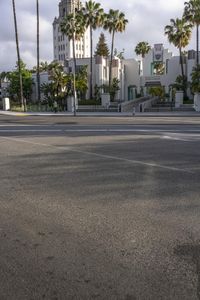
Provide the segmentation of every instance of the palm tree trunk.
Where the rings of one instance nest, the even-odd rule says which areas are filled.
[[[21,70],[21,63],[19,47],[18,33],[17,26],[16,10],[15,7],[15,0],[12,0],[13,10],[14,22],[15,32],[16,46],[17,52],[18,68],[19,77],[20,91],[20,99],[21,107],[24,108],[24,112],[26,110],[25,103],[23,95],[23,86]]]
[[[184,68],[183,63],[182,50],[180,46],[179,51],[180,58],[181,70],[182,76],[184,79]]]
[[[196,52],[197,50],[196,59],[196,63],[198,67],[199,63],[199,26],[197,23],[196,28]]]
[[[75,46],[75,32],[74,32],[72,41],[73,49],[73,59],[74,65],[73,80],[73,90],[74,100],[73,98],[74,102],[73,104],[74,108],[74,116],[76,116],[76,67],[77,69],[76,65],[76,61]]]
[[[39,104],[41,100],[40,85],[40,53],[39,49],[40,51],[39,45],[40,47],[39,34],[39,23],[40,25],[39,20],[39,2],[40,1],[36,0],[37,19],[37,92],[38,100]]]
[[[186,77],[184,73],[183,58],[182,53],[182,49],[183,48],[179,47],[179,52],[180,58],[181,70],[183,83],[183,87],[184,99],[187,95],[186,86],[185,87],[186,81]]]
[[[75,38],[74,36],[72,40],[73,52],[73,56],[74,70],[75,74],[76,73],[77,65],[76,64],[76,60],[75,47]]]
[[[112,78],[112,69],[113,55],[114,44],[115,30],[113,30],[112,35],[111,51],[111,58],[110,62],[109,77],[109,92],[111,88]]]
[[[94,98],[93,97],[93,45],[92,32],[93,34],[92,30],[92,26],[90,24],[90,40],[91,38],[90,45],[90,99]]]

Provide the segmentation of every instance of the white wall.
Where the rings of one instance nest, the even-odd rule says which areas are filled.
[[[122,61],[122,67],[123,71],[122,75],[123,81],[123,94],[121,95],[122,99],[120,100],[124,101],[127,101],[128,99],[128,87],[134,85],[136,86],[139,91],[140,83],[139,68],[138,63],[139,62],[134,59],[126,59]]]

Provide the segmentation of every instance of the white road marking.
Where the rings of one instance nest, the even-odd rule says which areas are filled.
[[[2,132],[9,133],[24,132],[63,132],[63,130],[59,129],[38,129],[40,130],[34,129],[0,129],[0,134],[1,132],[4,133]]]
[[[21,139],[6,137],[0,137],[1,139],[5,139],[11,141],[19,142],[24,143],[35,145],[48,147],[61,150],[66,150],[70,152],[78,153],[87,155],[92,156],[109,159],[118,161],[127,162],[132,164],[136,164],[145,166],[163,169],[173,171],[179,172],[183,172],[192,174],[195,173],[187,169],[183,169],[174,167],[167,166],[159,164],[146,162],[142,161],[128,159],[110,155],[101,154],[88,151],[85,151],[74,149],[70,147],[61,147],[53,145],[48,144],[40,143],[33,142]]]
[[[15,132],[135,132],[160,133],[164,133],[167,135],[168,133],[177,134],[175,133],[183,134],[187,134],[187,132],[195,132],[200,133],[200,129],[186,129],[188,130],[181,129],[183,130],[175,129],[149,129],[129,128],[121,128],[123,129],[117,128],[84,128],[82,129],[76,128],[76,125],[74,125],[74,128],[70,128],[70,129],[63,128],[59,129],[58,127],[62,126],[64,125],[55,125],[53,126],[57,128],[53,128],[46,129],[36,128],[39,127],[46,127],[50,125],[25,125],[19,124],[21,125],[0,125],[0,132],[6,132],[10,133]],[[34,129],[32,128],[14,129],[6,129],[2,127],[37,127]],[[73,125],[69,125],[71,126],[73,127]]]
[[[200,134],[196,134],[180,133],[168,133],[168,135],[161,136],[163,137],[161,138],[173,140],[184,141],[188,142],[195,141],[199,141],[200,139]]]

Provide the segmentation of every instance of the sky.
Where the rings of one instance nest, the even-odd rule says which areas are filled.
[[[182,16],[184,4],[185,0],[123,0],[97,0],[107,13],[110,8],[118,9],[124,13],[129,22],[124,33],[117,33],[115,41],[115,47],[119,52],[125,49],[125,58],[137,58],[133,50],[139,41],[146,41],[152,46],[157,43],[163,43],[165,48],[169,48],[175,55],[177,52],[176,48],[168,43],[167,38],[164,34],[164,27],[170,23],[170,19]],[[29,68],[33,67],[36,63],[36,0],[15,0],[16,6],[19,39],[20,41],[20,52],[22,60],[26,63]],[[12,4],[12,0],[0,0],[0,10],[1,14],[0,23],[0,72],[14,69],[17,59],[13,17]],[[49,62],[53,60],[53,44],[52,23],[55,16],[58,16],[58,6],[59,0],[40,0],[40,55],[41,61],[47,61]],[[195,35],[193,31],[192,39],[188,48],[195,49]],[[94,35],[94,46],[96,46],[100,32],[97,30]],[[110,46],[110,35],[106,33],[107,42]]]

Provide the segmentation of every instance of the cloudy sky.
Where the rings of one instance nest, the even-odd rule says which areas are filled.
[[[181,17],[185,0],[128,0],[124,1],[118,0],[98,0],[106,12],[111,8],[118,9],[124,12],[129,22],[125,33],[116,35],[116,42],[115,47],[120,51],[125,48],[125,58],[135,57],[134,48],[139,41],[147,41],[152,45],[156,43],[163,43],[165,47],[169,48],[176,54],[176,49],[172,46],[168,44],[167,39],[163,34],[164,28],[169,22],[170,18]],[[30,67],[36,65],[36,0],[15,0],[17,14],[21,56],[25,63]],[[7,0],[0,0],[0,10],[1,14],[0,23],[0,71],[13,69],[16,61],[16,51],[14,29],[12,6],[12,2]],[[55,16],[58,16],[58,6],[59,0],[40,0],[40,25],[41,47],[41,60],[53,61],[52,31],[52,23]],[[189,48],[195,48],[194,33]],[[98,39],[99,32],[96,32],[95,43]],[[110,36],[107,34],[107,42],[109,43]]]

